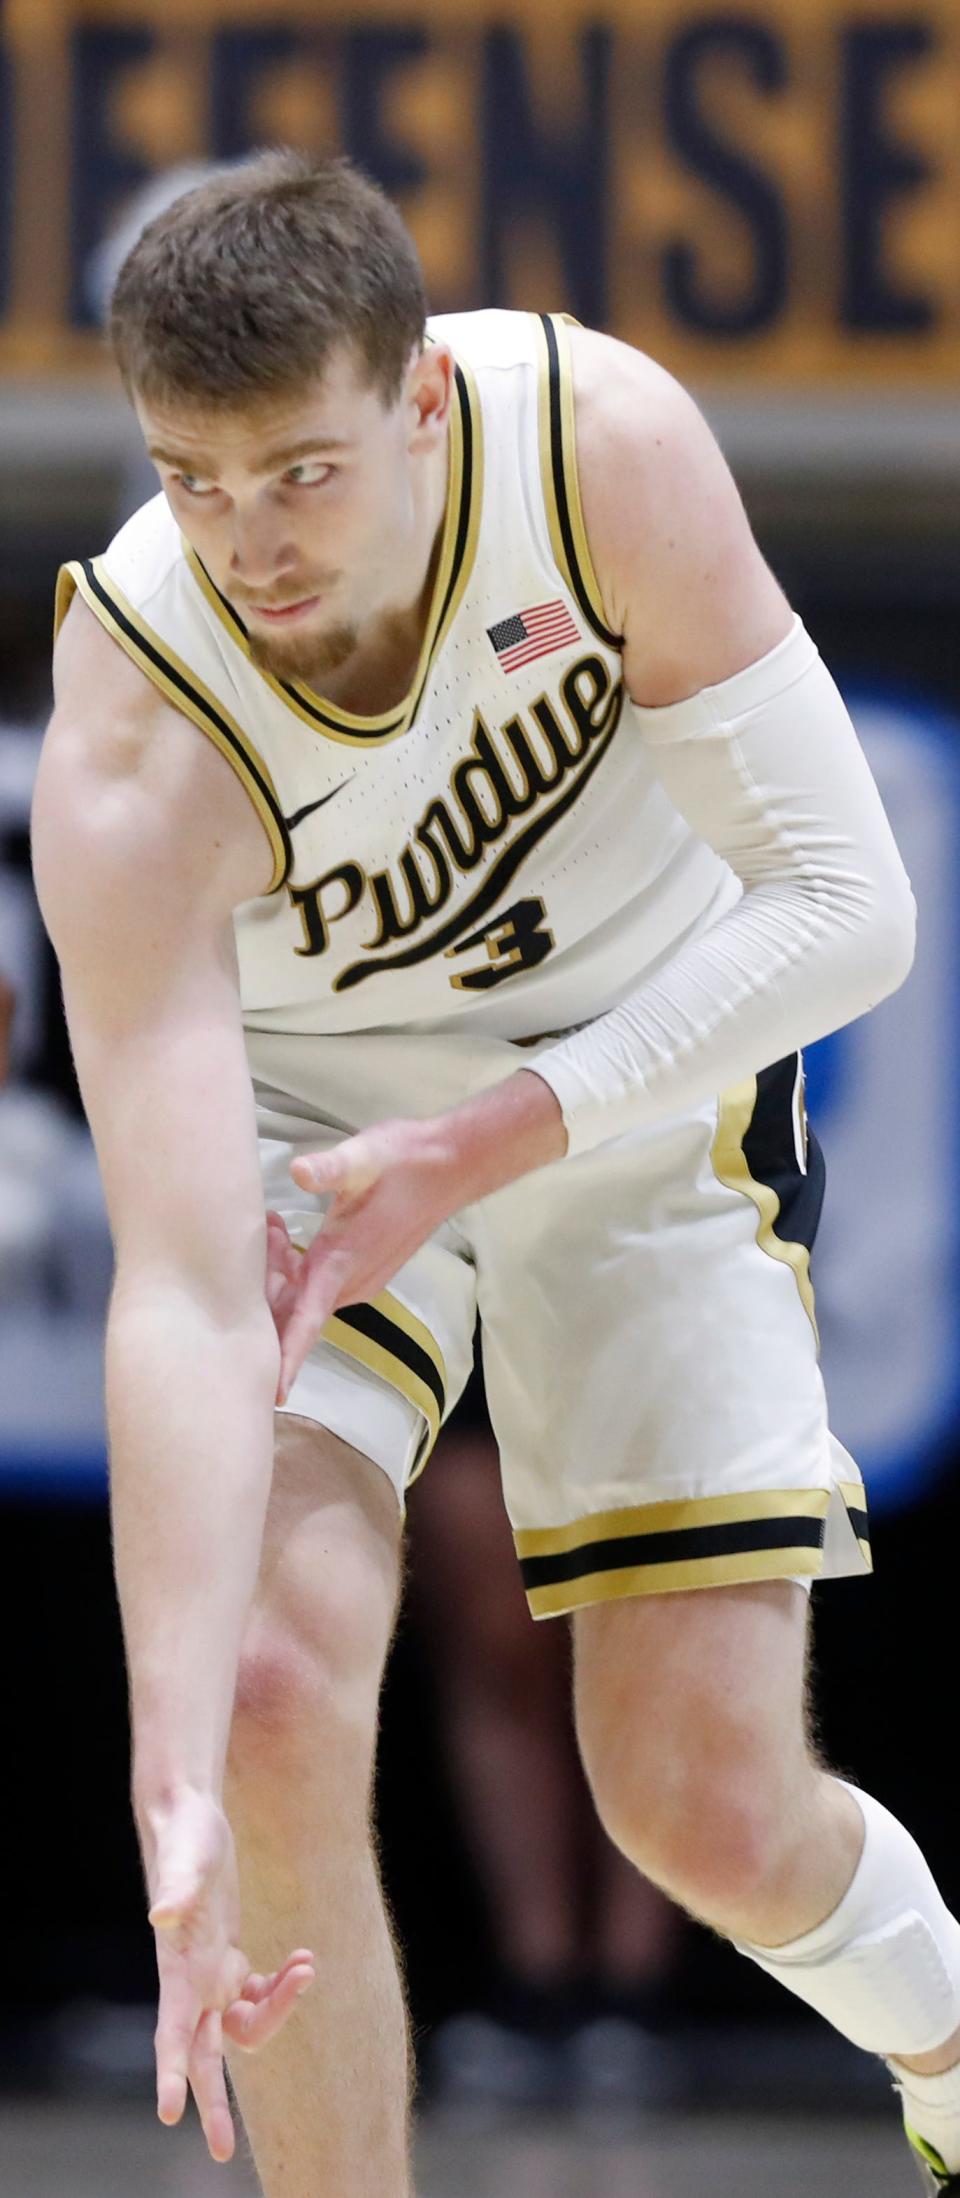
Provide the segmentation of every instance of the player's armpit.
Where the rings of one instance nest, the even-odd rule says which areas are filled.
[[[591,330],[570,330],[580,490],[587,536],[610,623],[624,638],[624,670],[628,691],[638,703],[653,707],[677,702],[730,677],[770,651],[790,629],[791,612],[753,537],[739,493],[713,435],[692,399],[668,373],[633,348]]]

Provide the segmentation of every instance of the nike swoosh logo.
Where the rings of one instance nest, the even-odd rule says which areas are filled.
[[[319,799],[304,806],[292,815],[284,819],[290,832],[309,816],[329,802],[341,791],[352,782],[356,774],[352,774],[349,779],[342,782],[330,792]]]

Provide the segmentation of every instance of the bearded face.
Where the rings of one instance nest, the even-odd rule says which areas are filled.
[[[417,555],[418,493],[422,491],[424,457],[434,467],[445,450],[445,421],[452,363],[442,346],[433,346],[413,361],[402,390],[392,404],[368,380],[351,350],[335,352],[317,384],[247,413],[199,408],[187,400],[137,401],[138,415],[174,516],[211,581],[244,622],[253,661],[272,676],[320,688],[355,655],[363,629],[385,630]]]

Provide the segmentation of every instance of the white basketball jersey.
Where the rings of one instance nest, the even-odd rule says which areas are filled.
[[[404,704],[375,718],[353,716],[297,682],[270,677],[252,663],[244,628],[181,535],[163,495],[138,510],[102,557],[63,568],[59,616],[76,589],[136,664],[227,756],[254,801],[275,852],[273,890],[236,913],[244,1018],[251,1029],[290,1033],[463,1028],[514,1039],[568,1028],[612,1006],[685,938],[734,900],[739,889],[721,860],[693,836],[659,787],[623,684],[619,639],[607,623],[585,535],[578,491],[566,325],[561,318],[487,311],[432,320],[431,333],[450,344],[457,362],[448,496],[433,600],[415,680]]]

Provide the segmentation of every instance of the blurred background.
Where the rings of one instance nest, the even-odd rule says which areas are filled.
[[[2,1539],[5,1958],[0,1976],[0,2167],[15,2198],[207,2191],[193,2135],[156,2144],[149,2111],[154,1972],[126,1794],[125,1690],[110,1569],[100,1359],[111,1255],[97,1179],[73,1083],[53,967],[29,886],[27,823],[38,745],[49,704],[52,586],[62,558],[97,552],[151,485],[99,329],[117,253],[163,196],[265,142],[350,153],[397,197],[420,246],[434,309],[559,307],[648,348],[694,388],[736,471],[761,544],[845,688],[919,894],[918,965],[896,999],[810,1056],[810,1102],[832,1178],[815,1271],[834,1426],[868,1473],[878,1576],[817,1593],[817,1702],[825,1747],[911,1824],[956,1906],[960,1863],[947,1797],[960,1412],[960,1169],[956,1096],[960,1043],[960,16],[955,0],[642,0],[513,0],[508,12],[479,0],[0,0],[0,1065],[0,1531]],[[893,2193],[910,2184],[882,2078],[731,1952],[685,1922],[620,1864],[590,1820],[570,1735],[565,1624],[531,1627],[519,1591],[477,1379],[411,1502],[409,1595],[387,1689],[380,1791],[385,1867],[408,1960],[427,2108],[424,2191],[677,2198],[694,2191]]]

